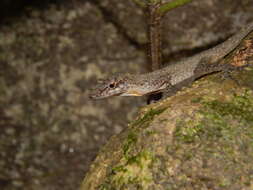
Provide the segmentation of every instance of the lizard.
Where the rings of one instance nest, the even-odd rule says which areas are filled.
[[[253,31],[253,22],[242,29],[236,34],[226,40],[222,43],[210,49],[204,51],[198,54],[188,58],[182,60],[174,64],[171,64],[164,68],[147,73],[141,74],[117,74],[109,78],[105,79],[100,79],[95,87],[90,94],[90,99],[100,99],[109,97],[114,96],[141,96],[148,95],[159,92],[165,91],[169,92],[187,85],[191,83],[195,80],[205,75],[221,71],[226,71],[242,66],[238,66],[229,64],[219,63],[220,60],[234,50],[240,43],[249,33]]]

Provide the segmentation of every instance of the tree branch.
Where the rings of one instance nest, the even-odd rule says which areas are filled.
[[[161,6],[158,11],[162,14],[164,14],[169,11],[173,9],[186,4],[191,2],[193,0],[176,0],[171,2],[165,3],[162,5]]]

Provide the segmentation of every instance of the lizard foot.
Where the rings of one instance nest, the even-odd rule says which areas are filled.
[[[227,69],[223,71],[222,72],[222,76],[221,76],[223,81],[227,79],[230,79],[236,83],[236,85],[240,86],[240,84],[238,80],[232,75],[232,72],[235,71],[242,70],[242,68],[240,67],[235,67]]]
[[[153,94],[152,94],[148,96],[147,101],[148,106],[150,104],[155,103],[162,99],[163,97],[163,93],[161,92]]]

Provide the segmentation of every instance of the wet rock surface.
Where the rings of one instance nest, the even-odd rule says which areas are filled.
[[[145,105],[145,98],[114,98],[98,101],[90,101],[88,97],[88,90],[97,78],[107,77],[116,72],[144,72],[146,65],[145,51],[142,46],[147,42],[145,32],[145,14],[133,2],[121,0],[101,1],[75,1],[58,4],[50,4],[44,9],[28,8],[19,18],[13,17],[0,26],[0,169],[0,189],[77,189],[91,162],[95,157],[100,147],[114,134],[118,133],[127,126],[128,121],[134,118],[139,106]],[[189,55],[188,49],[195,48],[202,49],[227,37],[252,18],[253,5],[249,1],[235,2],[231,0],[224,1],[202,0],[172,11],[164,20],[164,53],[176,58],[180,55]]]

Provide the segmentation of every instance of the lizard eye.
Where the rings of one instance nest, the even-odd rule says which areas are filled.
[[[109,86],[110,88],[114,88],[115,87],[115,83],[111,83]]]

